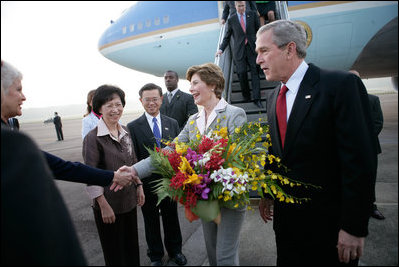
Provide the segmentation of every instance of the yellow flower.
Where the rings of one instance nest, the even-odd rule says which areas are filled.
[[[193,121],[190,121],[190,125],[193,125],[195,122],[195,120],[191,120]]]
[[[182,154],[186,153],[188,146],[187,144],[183,143],[177,143],[176,141],[176,152],[180,154]]]
[[[277,191],[275,186],[273,185],[269,188],[272,190],[273,194],[277,194]],[[279,193],[280,193],[280,192],[279,191]]]
[[[238,134],[240,133],[241,127],[237,127],[236,129],[235,127],[235,133]]]
[[[220,129],[218,135],[222,137],[223,138],[227,138],[228,134],[227,127],[224,127]]]
[[[186,173],[190,175],[194,173],[193,169],[191,168],[190,164],[185,157],[181,157],[182,161],[180,165],[179,170]]]
[[[197,184],[201,183],[202,179],[202,177],[197,175],[198,174],[192,174],[194,175],[190,175],[188,176],[190,177],[183,182],[184,186],[186,184]]]

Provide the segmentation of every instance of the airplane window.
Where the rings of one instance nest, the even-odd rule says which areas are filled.
[[[150,27],[151,25],[151,20],[146,20],[146,27]]]
[[[133,24],[131,25],[130,26],[130,32],[133,32],[135,27],[135,25]]]
[[[123,34],[126,34],[126,30],[127,30],[125,25],[122,29]]]
[[[169,23],[169,15],[167,15],[163,17],[163,23],[165,24]]]
[[[137,26],[138,30],[142,30],[143,28],[143,23],[141,22],[139,22]]]
[[[154,19],[154,25],[160,25],[160,18],[158,17]]]

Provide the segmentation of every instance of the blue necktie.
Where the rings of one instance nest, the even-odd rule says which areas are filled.
[[[161,147],[161,142],[160,144],[161,137],[158,125],[157,124],[157,120],[155,116],[153,119],[154,126],[153,127],[153,133],[157,143],[158,148],[159,147]]]

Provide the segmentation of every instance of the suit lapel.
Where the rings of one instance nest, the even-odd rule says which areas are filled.
[[[287,124],[287,128],[285,140],[285,147],[283,153],[287,154],[295,139],[299,131],[304,120],[308,114],[310,108],[313,102],[317,98],[318,92],[318,88],[314,85],[319,81],[320,75],[319,70],[315,67],[309,63],[309,67],[301,83],[291,111],[291,113]]]
[[[164,115],[161,114],[161,120],[162,134],[162,138],[164,139],[168,139],[170,135],[170,132],[171,126],[169,122],[169,120],[166,120]]]
[[[179,90],[178,90],[173,97],[171,103],[168,105],[171,107],[177,102],[178,102],[181,96],[182,96],[182,92]]]
[[[146,137],[147,136],[153,136],[153,133],[151,127],[148,122],[147,118],[145,114],[143,114],[140,118],[140,120],[139,121],[143,131]]]

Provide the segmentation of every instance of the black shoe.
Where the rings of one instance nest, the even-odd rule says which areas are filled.
[[[385,218],[382,213],[378,210],[376,206],[375,206],[372,211],[371,216],[372,217],[379,220],[384,220]]]
[[[169,258],[176,263],[178,265],[186,265],[187,261],[186,257],[181,253],[178,253],[174,255],[174,257]]]
[[[258,108],[263,109],[264,108],[260,100],[255,100],[254,103]]]
[[[152,261],[151,263],[151,266],[163,266],[163,262],[160,260],[156,261]]]

